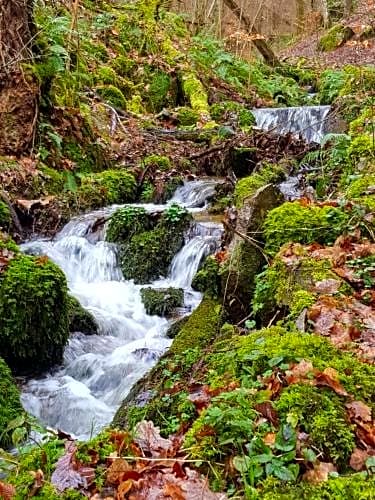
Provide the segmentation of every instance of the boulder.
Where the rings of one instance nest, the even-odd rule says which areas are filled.
[[[318,45],[319,49],[324,52],[332,51],[340,47],[355,36],[355,32],[353,31],[351,27],[338,24],[330,29],[327,33],[320,38]]]

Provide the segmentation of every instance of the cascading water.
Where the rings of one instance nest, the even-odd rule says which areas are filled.
[[[138,379],[152,367],[171,342],[165,335],[169,323],[165,318],[147,315],[141,300],[140,287],[131,281],[125,281],[117,264],[117,249],[115,245],[103,241],[105,231],[98,221],[106,218],[118,207],[109,207],[71,220],[56,237],[54,241],[40,240],[23,245],[23,251],[33,254],[46,254],[61,267],[66,274],[70,291],[95,317],[99,326],[99,335],[73,334],[65,350],[63,366],[41,378],[29,380],[25,385],[22,396],[24,408],[48,426],[61,429],[83,439],[97,432],[110,422],[118,406]],[[194,224],[186,239],[186,244],[175,257],[168,277],[148,285],[156,287],[171,286],[182,287],[185,292],[185,306],[189,311],[200,303],[201,295],[191,289],[191,282],[203,257],[217,250],[222,232],[221,224],[199,222]],[[177,202],[195,211],[213,195],[217,181],[210,179],[186,183],[177,190],[171,202]],[[143,205],[147,211],[164,210],[165,206]]]
[[[297,136],[299,135],[309,143],[313,142],[320,143],[327,131],[328,116],[331,108],[330,106],[305,106],[301,107],[275,108],[264,108],[254,109],[253,113],[255,117],[257,126],[262,129],[268,131],[273,131],[279,134],[284,134],[291,133]]]

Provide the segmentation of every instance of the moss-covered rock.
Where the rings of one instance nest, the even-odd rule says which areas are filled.
[[[200,270],[196,274],[193,279],[192,284],[192,288],[200,292],[205,294],[205,296],[212,298],[219,298],[221,291],[221,280],[219,275],[220,267],[218,261],[212,256],[206,257],[206,259]]]
[[[111,216],[106,233],[106,242],[123,243],[131,239],[131,237],[137,233],[147,231],[151,226],[150,218],[146,211],[141,207],[126,206],[119,209]]]
[[[39,372],[61,362],[64,348],[69,336],[68,321],[68,306],[66,278],[59,268],[45,257],[32,257],[20,254],[11,260],[5,272],[1,274],[0,287],[0,350],[1,354],[12,369],[17,373],[26,372]]]
[[[7,447],[11,441],[10,437],[12,431],[7,431],[8,424],[14,419],[23,415],[24,411],[20,402],[20,393],[13,379],[9,368],[4,361],[0,357],[0,447]]]
[[[180,107],[177,111],[177,119],[180,125],[183,126],[192,126],[196,124],[199,119],[199,113],[196,111],[188,107]]]
[[[81,185],[77,193],[80,205],[89,208],[96,208],[107,204],[122,203],[130,203],[135,201],[136,197],[136,182],[134,176],[130,173],[124,170],[107,170],[100,173],[87,175],[82,178]]]
[[[98,333],[98,325],[94,317],[88,310],[84,309],[77,299],[69,294],[68,299],[68,311],[69,327],[69,331],[73,333],[78,332],[83,333],[89,335]]]
[[[141,289],[141,298],[146,310],[146,313],[150,315],[167,316],[171,314],[175,308],[183,306],[184,300],[184,294],[183,289],[176,288],[156,289],[150,287]]]
[[[335,50],[341,46],[355,35],[354,31],[348,26],[345,26],[340,24],[331,28],[326,34],[321,37],[319,41],[318,46],[320,50],[325,52]]]
[[[313,205],[304,205],[298,202],[287,202],[280,206],[269,212],[264,223],[264,233],[266,241],[265,251],[272,255],[276,254],[283,244],[290,242],[296,242],[308,244],[315,242],[326,244],[331,244],[342,233],[346,226],[350,216],[342,210],[331,206],[325,206],[321,207]]]
[[[260,245],[262,226],[268,212],[278,206],[281,202],[282,198],[280,193],[273,185],[269,184],[255,192],[253,197],[249,196],[238,213],[236,229],[236,233],[230,247],[232,251],[231,256],[225,264],[221,271],[221,288],[225,293],[225,306],[235,324],[249,314],[251,297],[255,286],[255,278],[265,263],[265,258]]]
[[[168,270],[173,258],[183,245],[184,241],[184,232],[189,227],[191,220],[191,215],[184,209],[175,205],[171,205],[166,211],[157,225],[153,229],[136,234],[132,237],[130,241],[121,246],[120,251],[120,261],[123,274],[126,279],[134,279],[135,282],[141,284],[149,283],[161,276],[166,276]]]
[[[365,194],[374,193],[375,187],[375,174],[368,175],[361,175],[359,176],[351,182],[346,191],[346,195],[349,199],[358,198]]]
[[[276,183],[282,181],[285,177],[285,169],[282,165],[268,164],[263,164],[258,171],[249,176],[239,180],[236,185],[234,195],[235,204],[239,208],[243,207],[244,202],[252,197],[258,189],[270,183]]]
[[[188,316],[184,316],[184,317],[178,319],[173,322],[168,329],[165,335],[169,338],[174,339],[188,320]]]
[[[10,211],[8,207],[4,202],[0,201],[0,229],[7,229],[9,226],[11,222],[11,216]]]

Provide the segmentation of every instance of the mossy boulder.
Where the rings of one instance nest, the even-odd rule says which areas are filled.
[[[267,184],[281,182],[285,177],[286,172],[284,166],[275,164],[265,163],[259,169],[251,175],[239,180],[235,186],[234,199],[237,208],[241,208],[246,200],[249,200],[255,193],[259,189]],[[254,155],[254,152],[250,153]]]
[[[304,250],[300,246],[298,251],[294,245],[294,250],[296,254],[300,254],[296,262],[289,262],[283,259],[283,249],[276,257],[270,266],[262,273],[256,277],[256,284],[252,301],[254,313],[258,316],[262,324],[267,324],[270,319],[278,312],[279,318],[287,314],[293,319],[296,319],[303,310],[311,306],[316,299],[316,294],[315,283],[329,279],[337,281],[340,289],[341,280],[331,269],[331,263],[327,260],[317,260],[303,256]],[[284,251],[287,252],[287,246]]]
[[[132,238],[131,237],[137,233],[146,231],[151,228],[151,219],[143,207],[126,206],[119,209],[111,216],[106,233],[106,241],[116,243],[124,243]]]
[[[63,351],[69,335],[68,320],[68,302],[66,278],[62,271],[46,257],[33,257],[19,254],[10,261],[5,271],[1,274],[0,283],[0,352],[2,356],[14,372],[18,373],[31,372],[41,372],[62,361]]]
[[[255,278],[265,263],[265,258],[260,244],[262,227],[268,212],[278,206],[282,201],[282,196],[277,188],[270,184],[257,190],[253,196],[244,200],[244,204],[238,213],[236,229],[237,233],[234,237],[230,246],[231,257],[221,270],[221,290],[225,290],[225,307],[234,322],[238,322],[250,313],[250,303],[255,284]]]
[[[170,287],[165,289],[155,289],[150,287],[141,289],[141,296],[147,315],[169,316],[175,308],[183,306],[184,300],[184,294],[183,289]]]
[[[11,222],[11,215],[10,211],[8,207],[4,202],[0,201],[0,230],[1,228],[5,229],[8,228]]]
[[[335,50],[343,45],[355,35],[355,32],[350,27],[339,24],[339,25],[334,26],[324,35],[320,39],[318,44],[318,48],[322,51],[326,52]]]
[[[120,263],[123,274],[126,279],[134,279],[135,283],[142,284],[149,283],[161,276],[166,276],[170,265],[175,255],[181,248],[184,242],[184,233],[188,228],[191,222],[191,215],[183,208],[176,205],[171,205],[165,212],[158,223],[153,229],[136,234],[127,242],[120,247]]]
[[[221,280],[219,274],[220,268],[218,261],[212,256],[208,256],[204,262],[200,270],[196,274],[193,279],[192,284],[192,288],[204,294],[208,297],[213,298],[219,298],[221,291]]]
[[[331,244],[344,230],[349,220],[349,215],[341,209],[330,206],[305,205],[297,200],[296,202],[287,202],[269,212],[264,223],[264,233],[266,241],[265,251],[271,255],[275,255],[284,244],[290,242],[309,244],[315,242],[323,244]]]
[[[125,170],[107,170],[100,173],[82,176],[81,185],[78,190],[77,195],[80,205],[89,208],[94,208],[103,206],[107,204],[122,203],[130,203],[135,201],[136,197],[136,181],[133,175]]]
[[[176,337],[184,325],[185,325],[189,318],[188,316],[183,316],[185,317],[179,318],[172,323],[168,329],[166,333],[166,337],[173,339]]]
[[[371,174],[369,175],[361,175],[359,176],[351,182],[346,190],[346,195],[349,199],[358,198],[364,195],[372,193],[373,195],[375,192],[375,174]]]
[[[10,435],[12,431],[7,431],[8,424],[14,419],[23,415],[24,411],[20,402],[20,393],[12,377],[10,369],[6,364],[3,359],[0,358],[0,447],[6,447],[11,443]]]
[[[181,126],[191,126],[196,125],[199,119],[199,112],[195,111],[189,107],[181,107],[177,109],[177,119],[178,121]]]
[[[83,308],[83,307],[75,297],[68,295],[68,311],[69,327],[69,331],[73,333],[78,332],[83,333],[89,335],[98,333],[98,325],[93,315],[87,310]]]

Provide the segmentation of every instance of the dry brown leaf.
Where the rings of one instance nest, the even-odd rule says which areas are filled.
[[[315,379],[318,386],[326,386],[330,388],[335,391],[338,395],[345,396],[350,396],[342,386],[338,380],[338,372],[332,368],[327,368],[322,372],[317,372],[315,375]]]
[[[140,421],[136,427],[135,432],[135,437],[134,442],[140,447],[142,451],[146,453],[150,453],[154,457],[166,457],[173,448],[173,443],[171,440],[160,437],[160,431],[158,427],[155,427],[152,421]]]
[[[327,480],[331,472],[337,472],[336,467],[331,463],[320,462],[315,465],[314,469],[306,471],[303,475],[303,479],[313,484],[318,484]]]
[[[333,294],[337,293],[341,285],[341,281],[334,279],[324,279],[326,280],[316,282],[314,287],[314,291],[318,293],[325,294]]]
[[[365,465],[368,458],[372,456],[373,456],[374,453],[370,454],[368,451],[357,448],[355,448],[351,456],[349,466],[356,471],[360,471],[365,469]]]
[[[125,500],[126,498],[127,493],[129,493],[132,488],[133,484],[133,480],[129,479],[120,484],[118,488],[117,493],[116,500]]]
[[[286,371],[286,379],[288,384],[298,383],[299,382],[306,379],[309,373],[312,373],[314,369],[312,363],[303,359],[297,364],[291,367],[291,369]]]
[[[14,486],[10,484],[0,481],[0,498],[4,500],[13,500],[16,494],[16,490]]]
[[[345,405],[349,413],[350,419],[355,421],[360,420],[364,422],[371,422],[372,418],[372,413],[371,408],[361,401],[353,401]]]
[[[254,409],[266,418],[270,423],[276,427],[279,425],[279,420],[277,412],[273,406],[271,402],[263,402],[265,403],[254,404]]]
[[[65,453],[57,462],[55,470],[52,474],[51,478],[51,482],[59,492],[61,492],[69,488],[76,489],[85,489],[95,480],[95,469],[91,467],[85,467],[78,465],[75,459],[75,455],[77,448],[74,442],[69,441],[65,443]]]
[[[132,469],[128,462],[122,458],[116,458],[107,470],[106,475],[106,480],[108,484],[113,485],[118,485],[123,482],[124,474],[128,471]]]

